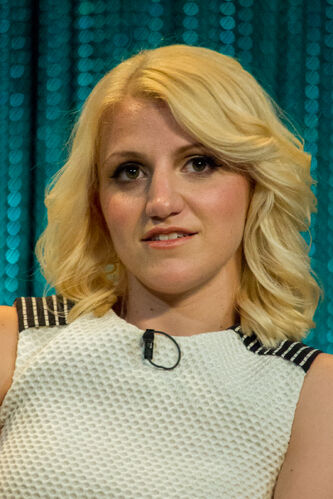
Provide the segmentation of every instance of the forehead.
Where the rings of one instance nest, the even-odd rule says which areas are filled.
[[[129,96],[122,101],[116,104],[111,108],[105,111],[101,121],[101,129],[102,133],[114,131],[126,133],[126,131],[131,132],[140,130],[140,125],[144,125],[146,128],[150,126],[153,131],[156,128],[157,122],[159,126],[163,125],[167,128],[171,129],[178,134],[182,135],[191,140],[194,138],[184,129],[184,127],[176,121],[167,103],[160,99],[136,98]]]
[[[167,104],[160,100],[137,99],[137,98],[130,97],[116,105],[105,112],[101,121],[100,136],[100,155],[102,156],[107,152],[109,152],[120,143],[127,146],[133,141],[139,146],[143,146],[144,143],[160,141],[162,146],[166,140],[171,139],[177,141],[181,145],[198,142],[197,140],[178,124],[174,118]]]

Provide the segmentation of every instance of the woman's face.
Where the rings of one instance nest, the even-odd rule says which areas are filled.
[[[246,178],[223,167],[212,169],[204,158],[198,157],[211,154],[203,146],[194,145],[197,141],[178,125],[165,104],[131,97],[115,108],[107,123],[103,125],[99,161],[99,178],[100,182],[99,197],[102,210],[116,253],[126,269],[129,283],[134,281],[152,293],[170,297],[201,288],[211,279],[219,279],[224,283],[226,269],[236,265],[240,272],[241,264],[241,245],[250,197],[250,186]],[[142,240],[146,232],[152,228],[178,226],[197,233],[183,244],[164,250],[153,248]],[[128,167],[114,176],[120,164]]]

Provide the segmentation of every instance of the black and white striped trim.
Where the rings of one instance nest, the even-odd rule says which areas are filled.
[[[70,309],[74,306],[75,303],[59,295],[50,295],[52,296],[40,297],[17,297],[14,303],[17,310],[19,327],[19,332],[32,327],[57,326],[62,325],[66,325],[68,321],[68,314]]]
[[[308,371],[313,361],[314,361],[318,354],[323,353],[321,350],[306,345],[302,342],[287,340],[282,341],[277,347],[265,347],[254,333],[250,336],[245,335],[238,326],[233,330],[238,333],[247,349],[259,355],[271,355],[278,356],[290,361],[299,366],[306,372]]]
[[[64,325],[68,324],[68,313],[75,303],[58,294],[45,297],[17,297],[14,303],[17,309],[19,326],[19,332],[29,328],[38,327]],[[302,342],[287,340],[282,341],[278,346],[273,348],[265,347],[255,334],[248,336],[243,333],[239,324],[236,324],[229,329],[234,330],[240,337],[247,349],[259,355],[269,355],[278,356],[290,361],[300,366],[306,373],[319,353],[324,353],[320,350],[306,345]]]

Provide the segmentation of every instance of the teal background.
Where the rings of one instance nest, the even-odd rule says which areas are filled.
[[[333,0],[291,0],[183,1],[172,2],[164,0],[146,1],[13,0],[9,1],[0,0],[0,128],[1,157],[0,162],[0,304],[11,305],[17,296],[41,296],[45,283],[39,272],[34,253],[34,246],[46,223],[46,214],[43,202],[45,188],[52,175],[61,167],[67,156],[66,142],[75,118],[87,96],[100,78],[118,63],[142,49],[177,43],[204,46],[237,58],[286,112],[305,140],[305,149],[313,155],[311,171],[318,184],[312,188],[318,199],[318,213],[312,215],[311,228],[313,242],[310,254],[313,267],[325,292],[324,301],[320,303],[315,315],[316,327],[303,342],[333,354],[333,292],[332,285],[333,259],[331,253],[333,227]]]

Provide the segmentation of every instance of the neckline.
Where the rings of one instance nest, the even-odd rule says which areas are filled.
[[[177,339],[181,340],[185,339],[185,341],[190,338],[206,337],[208,335],[214,335],[230,331],[233,331],[239,334],[241,331],[240,321],[236,321],[236,323],[226,329],[214,331],[208,331],[200,333],[189,335],[176,335],[170,334],[160,330],[149,328],[158,333],[161,332],[170,336],[174,339],[177,340]],[[108,313],[114,321],[120,324],[124,323],[127,327],[132,329],[143,334],[147,329],[142,329],[128,322],[123,318],[118,315],[111,307]]]

